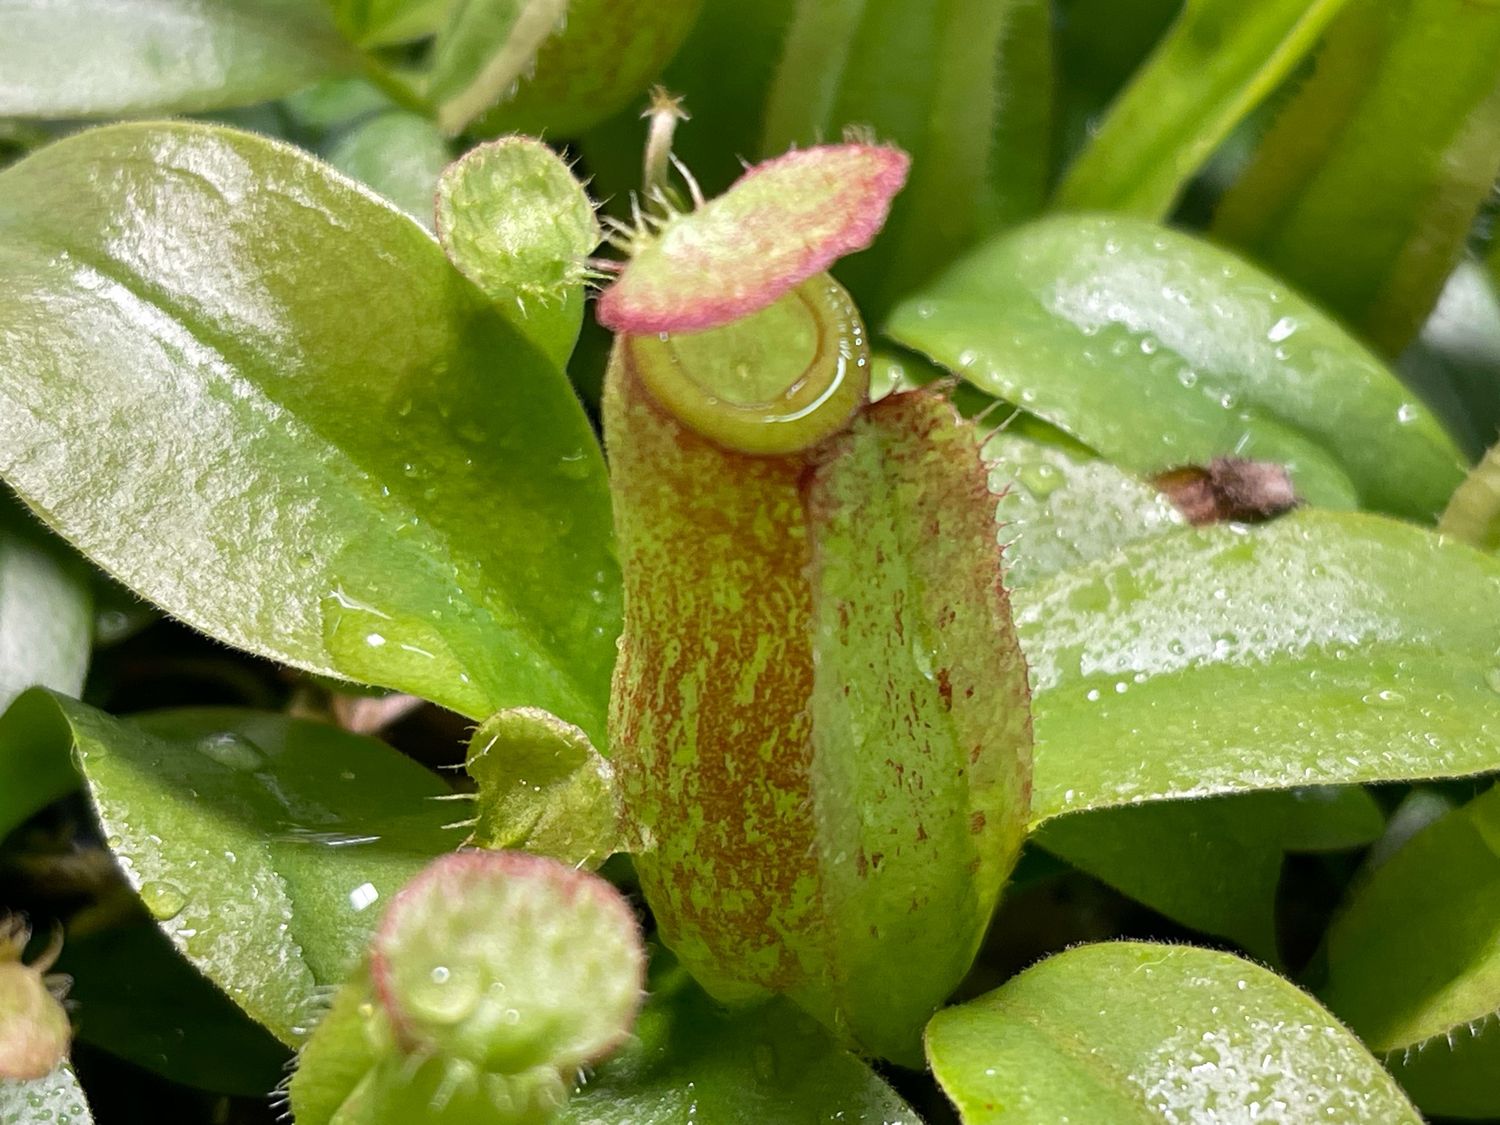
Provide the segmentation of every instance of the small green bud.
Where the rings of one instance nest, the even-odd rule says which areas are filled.
[[[583,1067],[611,1053],[629,1033],[641,1002],[645,959],[636,920],[621,895],[608,882],[554,860],[518,852],[469,851],[435,860],[392,900],[372,942],[368,963],[344,986],[303,1053],[290,1087],[291,1106],[299,1125],[537,1125],[561,1113]]]

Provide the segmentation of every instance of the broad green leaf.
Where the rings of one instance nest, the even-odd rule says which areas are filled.
[[[1103,556],[1126,543],[1180,529],[1186,522],[1169,500],[1155,487],[1094,456],[1023,436],[1008,428],[985,443],[984,454],[990,465],[991,488],[1000,496],[997,513],[1005,544],[1005,579],[1013,590],[1065,569]]]
[[[318,723],[247,711],[206,709],[160,712],[121,721],[78,703],[37,691],[21,697],[0,724],[0,745],[25,755],[35,769],[68,768],[70,747],[100,821],[101,831],[135,891],[179,951],[242,1008],[285,1043],[296,1043],[316,1012],[320,987],[340,983],[364,951],[377,911],[369,908],[401,887],[427,860],[456,846],[462,837],[443,826],[452,807],[436,800],[448,790],[434,775],[377,741]]]
[[[1418,1100],[1427,1112],[1467,1114],[1465,1104],[1480,1101],[1486,1114],[1500,1112],[1500,1093],[1495,1070],[1483,1066],[1496,1055],[1486,1030],[1500,1010],[1500,787],[1492,789],[1422,830],[1356,889],[1328,932],[1327,981],[1319,994],[1377,1052],[1402,1052],[1404,1058],[1446,1074],[1451,1086],[1425,1082],[1429,1097]]]
[[[1001,90],[1046,104],[1050,88],[1014,90],[999,72],[1008,26],[1020,4],[1009,0],[800,0],[767,104],[762,154],[767,155],[836,138],[849,126],[864,127],[913,155],[912,183],[893,211],[891,224],[874,250],[846,264],[839,272],[869,314],[878,317],[897,298],[1000,224],[990,209],[1013,194],[1009,179],[1014,174],[1016,196],[1034,190],[1040,154],[1016,148],[999,153]],[[1018,123],[1012,110],[1006,142],[1046,145],[1045,131]],[[1049,49],[1044,38],[1026,45],[1033,60]],[[1033,13],[1027,36],[1041,29]]]
[[[1052,422],[1124,468],[1146,474],[1227,454],[1286,463],[1301,496],[1316,504],[1345,508],[1358,504],[1425,521],[1434,518],[1461,477],[1461,455],[1450,439],[1380,362],[1323,314],[1267,275],[1201,240],[1138,219],[1059,215],[988,243],[896,309],[886,329],[898,342],[922,352],[984,389]]]
[[[250,104],[279,96],[326,76],[355,69],[358,58],[339,36],[319,4],[300,0],[70,0],[61,3],[32,0],[0,0],[0,117],[66,118],[197,111]]]
[[[586,260],[603,237],[591,201],[564,161],[551,149],[533,138],[516,136],[477,146],[443,172],[436,189],[436,219],[439,239],[452,263],[498,306],[522,334],[559,367],[566,363],[577,340],[583,315]]]
[[[78,1039],[179,1083],[212,1091],[252,1097],[266,1097],[282,1081],[289,1052],[262,1027],[257,1026],[183,958],[152,922],[142,921],[67,937],[57,969],[73,978],[67,999],[76,1014]]]
[[[836,1046],[821,1027],[782,1002],[731,1014],[714,1005],[669,958],[661,957],[652,974],[649,999],[630,1042],[582,1085],[558,1125],[693,1125],[699,1121],[723,1125],[816,1125],[823,1122],[878,1122],[884,1125],[921,1125],[916,1113],[860,1060]]]
[[[1036,735],[1033,823],[1072,810],[1251,790],[1456,776],[1500,770],[1500,561],[1418,528],[1373,516],[1308,511],[1251,530],[1231,525],[1179,533],[1130,545],[1113,555],[1016,592],[1017,622],[1032,675]]]
[[[1158,220],[1168,215],[1188,181],[1237,124],[1278,86],[1314,45],[1347,0],[1196,0],[1185,5],[1169,32],[1110,109],[1096,133],[1070,167],[1053,203],[1060,209],[1122,211]]]
[[[977,1000],[943,1011],[928,1025],[927,1051],[938,1081],[958,1106],[964,1125],[1054,1125],[1058,1122],[1178,1123],[1268,1120],[1287,1125],[1420,1125],[1421,1120],[1392,1079],[1356,1038],[1313,1000],[1286,980],[1239,957],[1197,948],[1140,943],[1085,945],[1050,958]]]
[[[426,79],[425,93],[435,106],[438,124],[446,133],[455,134],[501,99],[534,63],[543,42],[560,29],[568,9],[568,0],[457,0],[433,47],[431,67]]]
[[[26,688],[36,684],[74,695],[81,689],[88,664],[94,625],[93,598],[88,568],[0,489],[0,713]],[[0,748],[0,779],[5,779],[4,748]],[[0,780],[0,794],[7,788]],[[0,825],[7,819],[0,811]],[[0,809],[6,802],[0,795]]]
[[[10,1125],[93,1125],[94,1119],[70,1063],[65,1062],[47,1077],[28,1082],[0,1081],[0,1123]]]
[[[112,126],[68,138],[0,173],[0,312],[11,334],[0,364],[0,472],[47,521],[120,581],[181,619],[234,645],[315,672],[411,691],[477,718],[510,705],[540,705],[600,738],[619,610],[602,457],[566,379],[463,279],[421,227],[298,150],[219,127],[175,124]]]
[[[700,11],[702,0],[568,0],[563,30],[541,43],[533,68],[520,78],[518,87],[474,125],[476,133],[489,136],[512,131],[555,137],[572,137],[633,104],[682,45]]]
[[[1251,166],[1225,198],[1214,223],[1217,237],[1243,249],[1394,355],[1408,342],[1428,313],[1462,251],[1472,221],[1500,170],[1500,6],[1472,0],[1353,0],[1333,26],[1311,76],[1264,139]]]
[[[1500,445],[1496,445],[1471,473],[1455,493],[1439,524],[1440,531],[1457,537],[1487,552],[1500,553]]]
[[[328,161],[334,167],[368,186],[429,228],[433,225],[434,202],[439,176],[450,159],[447,145],[438,131],[428,120],[410,112],[394,110],[367,119],[343,135],[328,151]]]
[[[1398,358],[1398,368],[1404,380],[1428,401],[1449,431],[1459,438],[1464,452],[1471,459],[1482,457],[1485,449],[1500,438],[1500,300],[1489,272],[1479,262],[1465,260],[1453,271],[1419,336]]]
[[[1168,802],[1087,812],[1048,821],[1033,838],[1037,844],[1142,903],[1191,928],[1232,939],[1260,960],[1279,964],[1274,901],[1286,852],[1339,850],[1366,845],[1378,838],[1385,824],[1378,805],[1361,788],[1343,788],[1243,794],[1200,801]]]

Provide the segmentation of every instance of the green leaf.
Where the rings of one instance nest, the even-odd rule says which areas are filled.
[[[1009,202],[1037,189],[1039,165],[1045,160],[1046,131],[1014,116],[1000,118],[1000,88],[1045,107],[1050,94],[1047,69],[1030,63],[1041,86],[1017,91],[998,69],[1002,60],[1024,50],[1035,61],[1049,51],[1045,26],[1033,12],[1023,25],[1024,47],[1005,39],[1025,0],[800,0],[766,109],[762,154],[768,155],[838,137],[847,126],[867,127],[914,157],[911,185],[894,210],[890,227],[875,250],[847,264],[839,273],[871,316],[878,317],[894,300],[980,238],[1029,205]]]
[[[560,28],[568,8],[568,0],[457,0],[433,47],[431,69],[427,76],[426,93],[435,105],[438,124],[446,133],[455,134],[500,100],[534,62],[543,42]]]
[[[282,1081],[289,1052],[265,1030],[254,1023],[180,956],[155,925],[147,921],[67,937],[57,969],[73,978],[67,999],[77,1015],[77,1039],[180,1083],[210,1091],[264,1098]]]
[[[451,807],[435,800],[449,791],[434,775],[381,743],[322,724],[224,708],[158,712],[122,722],[77,702],[37,691],[21,697],[0,724],[0,745],[24,747],[35,767],[68,762],[70,745],[100,821],[101,832],[142,901],[181,952],[245,1011],[287,1044],[297,1042],[316,1013],[320,987],[340,983],[363,953],[377,912],[368,908],[400,888],[428,859],[451,849],[460,838],[442,826]]]
[[[1500,445],[1496,445],[1469,475],[1455,493],[1439,524],[1439,531],[1459,538],[1487,552],[1500,552]]]
[[[1046,419],[1123,467],[1145,475],[1227,454],[1286,463],[1300,494],[1313,503],[1341,508],[1359,504],[1424,521],[1435,517],[1462,475],[1458,448],[1390,373],[1331,320],[1270,277],[1202,241],[1138,219],[1059,215],[990,242],[895,310],[886,331],[986,390]]]
[[[997,512],[1005,542],[1005,580],[1011,589],[1032,584],[1059,571],[1096,559],[1127,543],[1180,529],[1186,522],[1169,500],[1155,487],[1090,454],[1021,435],[1009,427],[985,443],[984,455],[990,463],[991,488],[1000,497]]]
[[[340,27],[348,38],[367,48],[406,42],[435,34],[445,21],[456,0],[326,0]]]
[[[1422,830],[1357,888],[1329,930],[1327,949],[1328,978],[1321,998],[1378,1052],[1405,1052],[1406,1060],[1440,1059],[1462,1043],[1469,1057],[1461,1066],[1459,1054],[1446,1062],[1451,1085],[1446,1090],[1429,1081],[1423,1108],[1436,1114],[1468,1114],[1474,1101],[1483,1102],[1485,1115],[1500,1112],[1500,1093],[1493,1069],[1479,1069],[1486,1056],[1493,1057],[1493,1045],[1467,1044],[1471,1038],[1485,1039],[1500,1003],[1500,788],[1494,788]]]
[[[1279,964],[1274,901],[1286,852],[1346,849],[1366,845],[1379,837],[1385,822],[1378,805],[1361,788],[1342,788],[1242,794],[1229,797],[1098,810],[1047,821],[1033,839],[1042,847],[1142,903],[1191,928],[1233,940],[1261,960]]]
[[[80,692],[88,664],[93,634],[93,598],[88,567],[0,490],[0,713],[26,688],[38,684],[70,695]],[[3,752],[0,748],[0,779],[6,776]],[[7,787],[0,781],[0,794]]]
[[[1397,366],[1404,380],[1431,404],[1435,412],[1461,443],[1464,453],[1471,459],[1481,458],[1487,446],[1500,439],[1500,301],[1489,273],[1478,261],[1465,260],[1454,270],[1418,338],[1400,355]]]
[[[1242,248],[1393,354],[1406,344],[1426,316],[1461,253],[1473,219],[1500,172],[1500,73],[1494,63],[1500,48],[1500,7],[1471,0],[1355,0],[1331,29],[1311,77],[1265,137],[1252,164],[1223,201],[1215,223],[1216,237]]]
[[[0,173],[0,318],[13,327],[0,366],[0,473],[56,528],[123,583],[185,621],[241,648],[312,671],[410,691],[477,718],[514,704],[542,706],[600,739],[619,613],[602,455],[561,371],[534,350],[448,263],[436,243],[413,222],[300,152],[249,134],[190,124],[112,126],[65,139]]]
[[[429,228],[433,225],[434,202],[439,176],[450,159],[447,144],[433,125],[423,117],[404,111],[389,111],[365,120],[340,137],[328,152],[328,161],[332,166],[367,185]]]
[[[48,1121],[57,1125],[93,1125],[94,1119],[70,1063],[65,1062],[46,1077],[28,1082],[0,1080],[0,1121],[7,1125],[32,1125],[36,1122]],[[44,1111],[50,1114],[49,1119],[41,1116]]]
[[[1073,810],[1249,790],[1455,776],[1500,770],[1500,657],[1496,651],[1495,621],[1500,621],[1500,561],[1418,528],[1371,516],[1307,511],[1252,529],[1224,526],[1150,539],[1016,593],[1017,622],[1032,674],[1036,736],[1033,823]]]
[[[921,1125],[916,1113],[860,1060],[836,1046],[819,1026],[782,1002],[730,1014],[712,1003],[668,957],[658,956],[650,984],[650,997],[629,1043],[586,1082],[559,1120],[559,1125],[693,1125],[696,1121],[723,1125],[814,1125],[832,1121],[881,1122],[885,1125]]]
[[[436,210],[438,237],[450,259],[544,355],[560,366],[566,363],[577,340],[583,316],[586,260],[603,237],[591,201],[564,161],[551,149],[533,138],[516,136],[475,147],[444,171],[437,185]]]
[[[1423,1111],[1435,1116],[1493,1119],[1500,1116],[1500,1093],[1493,1077],[1500,1072],[1500,1023],[1492,1018],[1477,1028],[1461,1028],[1453,1034],[1451,1046],[1446,1040],[1431,1043],[1426,1051],[1416,1050],[1392,1055],[1387,1064],[1409,1095]]]
[[[1187,183],[1224,139],[1302,60],[1347,0],[1198,0],[1186,4],[1168,33],[1112,106],[1096,133],[1070,167],[1054,201],[1059,209],[1123,211],[1156,220],[1168,215]]]
[[[473,131],[488,136],[510,131],[569,138],[632,105],[681,46],[699,14],[703,0],[568,0],[565,26],[540,46],[533,69],[521,77],[517,89],[476,123]]]
[[[495,714],[478,728],[471,742],[465,767],[477,786],[476,805],[477,819],[468,844],[489,849],[517,849],[562,860],[578,867],[596,867],[623,847],[621,813],[613,770],[580,730],[540,710],[521,708]]]
[[[957,1105],[965,1125],[1054,1125],[1058,1122],[1172,1123],[1267,1119],[1290,1125],[1364,1125],[1420,1125],[1420,1118],[1386,1072],[1355,1038],[1311,998],[1279,976],[1232,955],[1194,948],[1137,943],[1106,943],[1079,947],[1050,958],[983,997],[938,1014],[928,1027],[928,1055],[939,1082]]]
[[[209,5],[196,0],[69,0],[61,4],[21,0],[0,0],[0,117],[104,117],[163,112],[190,112],[245,105],[277,97],[326,76],[355,69],[358,60],[317,4],[302,0],[217,0]]]

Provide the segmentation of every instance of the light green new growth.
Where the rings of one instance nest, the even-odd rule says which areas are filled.
[[[470,744],[465,768],[478,786],[477,819],[469,844],[492,849],[511,848],[558,859],[575,866],[595,867],[622,847],[620,818],[612,768],[579,729],[535,708],[520,708],[498,713],[481,725]]]
[[[1439,531],[1462,539],[1488,552],[1500,552],[1500,444],[1490,450],[1482,462],[1473,469],[1454,494],[1439,524]]]
[[[645,959],[637,924],[626,901],[606,882],[551,859],[514,852],[467,851],[434,861],[393,900],[372,943],[369,960],[344,986],[304,1051],[288,1092],[298,1125],[540,1125],[561,1113],[583,1067],[611,1053],[629,1033],[641,1002]]]
[[[550,147],[530,137],[511,136],[476,147],[446,169],[439,180],[436,201],[436,229],[441,244],[453,265],[491,299],[521,332],[559,365],[567,362],[582,321],[587,258],[603,238],[591,201],[565,162]]]

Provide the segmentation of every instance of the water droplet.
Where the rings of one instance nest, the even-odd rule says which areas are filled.
[[[1279,343],[1290,337],[1299,327],[1298,321],[1294,318],[1289,316],[1283,316],[1267,331],[1267,338],[1270,342]]]
[[[1158,349],[1158,344],[1156,340],[1148,336],[1141,339],[1139,346],[1141,353],[1148,356],[1155,354]]]
[[[584,451],[580,449],[571,455],[563,457],[557,466],[556,471],[558,475],[566,479],[575,480],[585,479],[589,474],[589,464]]]
[[[1037,499],[1043,499],[1050,495],[1064,483],[1061,472],[1053,465],[1046,464],[1026,465],[1018,471],[1018,479]]]
[[[187,897],[181,889],[171,883],[159,881],[152,881],[144,884],[140,890],[141,900],[153,917],[160,921],[165,921],[177,916],[187,905]]]
[[[375,632],[371,632],[365,636],[365,643],[371,647],[381,647],[387,643],[386,639],[382,634]]]
[[[236,732],[226,731],[205,736],[196,743],[199,752],[226,767],[245,772],[252,772],[264,768],[266,761],[264,753],[248,738]]]
[[[1400,424],[1409,424],[1414,421],[1419,417],[1419,412],[1416,406],[1408,403],[1403,405],[1398,409],[1396,417]]]
[[[1388,689],[1384,689],[1377,692],[1368,693],[1361,698],[1366,705],[1379,706],[1396,706],[1405,702],[1405,697],[1400,692]]]
[[[472,1014],[482,998],[482,983],[479,972],[473,966],[441,964],[433,967],[428,973],[425,980],[420,980],[411,987],[406,1003],[419,1018],[445,1024],[458,1023]]]
[[[1486,676],[1486,682],[1491,689],[1497,693],[1500,693],[1500,666],[1489,670]]]

